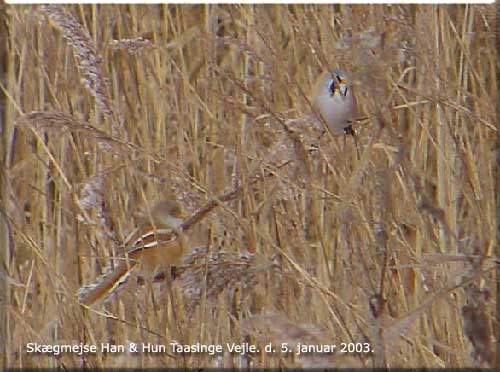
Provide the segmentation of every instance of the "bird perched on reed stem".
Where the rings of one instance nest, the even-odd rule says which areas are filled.
[[[324,73],[318,78],[312,92],[312,104],[316,114],[320,115],[325,124],[327,124],[332,134],[353,134],[351,124],[356,116],[356,99],[353,88],[349,83],[347,76],[343,71],[337,70]]]
[[[106,269],[104,273],[95,283],[81,287],[78,293],[78,300],[86,306],[106,299],[122,284],[129,278],[132,271],[138,271],[147,278],[151,278],[162,269],[167,269],[179,263],[184,253],[184,244],[175,230],[180,227],[185,217],[178,203],[173,200],[165,200],[155,205],[150,214],[144,217],[137,228],[128,236],[124,243],[125,255],[116,262],[112,262]]]

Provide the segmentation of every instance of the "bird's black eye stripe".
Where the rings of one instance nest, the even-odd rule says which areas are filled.
[[[331,83],[329,87],[329,91],[332,96],[335,92],[335,91],[337,88],[335,81],[335,80],[332,79]]]
[[[329,87],[329,91],[332,96],[336,93],[335,92],[338,88],[337,81],[339,85],[340,84],[341,84],[343,80],[341,76],[337,74],[332,74],[331,77],[331,83]]]

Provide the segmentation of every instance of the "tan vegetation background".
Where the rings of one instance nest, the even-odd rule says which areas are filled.
[[[174,366],[277,367],[309,366],[360,367],[382,366],[427,367],[494,366],[496,281],[493,261],[497,240],[494,173],[497,93],[494,6],[200,5],[109,5],[50,7],[1,5],[2,115],[1,229],[2,279],[2,365],[12,367]],[[78,304],[75,294],[80,285],[91,283],[113,255],[120,255],[120,245],[142,212],[158,199],[176,196],[189,214],[221,195],[241,187],[238,197],[221,204],[186,234],[193,248],[174,283],[133,283],[108,302],[87,309]],[[357,137],[309,136],[300,131],[286,132],[288,120],[311,112],[309,90],[319,73],[335,68],[346,70],[358,98]],[[250,343],[257,346],[311,344],[370,343],[373,353],[291,354],[171,354],[169,342],[188,344]],[[55,344],[147,343],[167,345],[169,353],[67,354],[26,354],[26,343]]]

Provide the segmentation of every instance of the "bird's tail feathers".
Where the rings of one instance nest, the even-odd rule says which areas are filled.
[[[106,300],[128,281],[132,271],[135,266],[134,262],[119,261],[119,264],[114,266],[111,264],[106,267],[104,273],[92,284],[84,286],[79,289],[77,294],[79,302],[85,305],[91,305],[96,302]]]

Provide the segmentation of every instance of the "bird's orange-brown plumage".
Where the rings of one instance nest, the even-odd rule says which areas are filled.
[[[179,263],[184,252],[184,244],[173,229],[177,228],[182,221],[183,215],[176,202],[170,201],[165,201],[156,205],[149,216],[131,233],[124,244],[126,253],[124,257],[120,258],[116,264],[112,264],[107,267],[104,274],[93,284],[81,287],[78,293],[78,299],[82,304],[89,305],[107,298],[123,283],[127,280],[133,270],[138,270],[146,277],[153,278],[159,269],[165,269]]]

